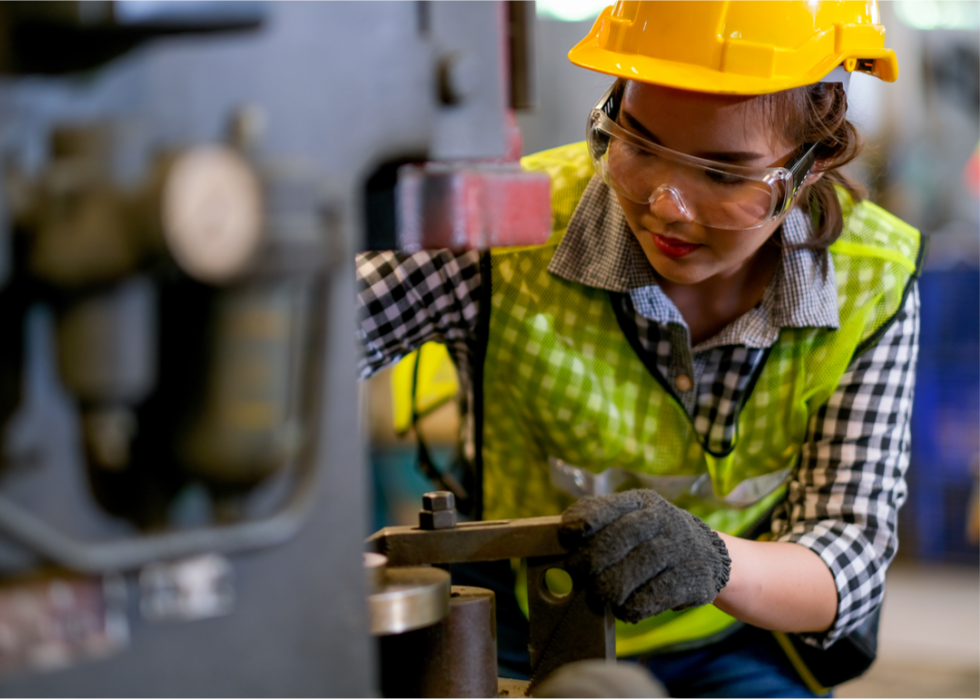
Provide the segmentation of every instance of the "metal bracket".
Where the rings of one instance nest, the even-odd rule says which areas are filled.
[[[564,568],[568,552],[558,540],[560,516],[462,523],[452,528],[429,530],[406,526],[384,528],[367,539],[368,548],[388,557],[389,566],[434,565],[514,559],[528,559],[528,594],[532,677],[531,686],[562,665],[579,660],[596,659],[615,660],[614,620],[608,606],[597,608],[582,589],[574,589],[568,595],[558,596],[551,592],[545,582],[545,573],[552,568]]]

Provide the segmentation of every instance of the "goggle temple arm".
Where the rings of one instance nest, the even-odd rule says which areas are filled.
[[[593,108],[602,111],[613,121],[617,118],[620,106],[621,94],[617,95],[615,93],[616,84],[614,82],[602,96]]]
[[[792,176],[793,182],[791,190],[781,213],[787,211],[791,206],[793,201],[806,178],[810,173],[816,161],[816,150],[820,143],[814,143],[793,163],[788,167]]]

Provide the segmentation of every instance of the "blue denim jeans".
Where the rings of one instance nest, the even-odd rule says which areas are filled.
[[[817,697],[801,679],[771,633],[755,627],[746,624],[720,641],[698,649],[651,655],[636,659],[663,683],[671,697]]]

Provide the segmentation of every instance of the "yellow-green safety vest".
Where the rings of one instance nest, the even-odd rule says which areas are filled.
[[[578,495],[649,486],[723,533],[742,535],[785,496],[786,484],[796,464],[811,421],[832,394],[852,359],[874,344],[900,310],[918,270],[922,243],[917,231],[868,201],[856,204],[840,189],[844,217],[844,232],[830,249],[836,276],[840,328],[784,328],[768,352],[754,385],[739,405],[734,442],[726,452],[711,452],[683,407],[644,365],[622,330],[609,292],[565,280],[549,272],[548,265],[593,171],[584,144],[573,144],[522,159],[525,169],[546,171],[552,179],[553,235],[543,247],[492,250],[489,330],[483,370],[483,517],[489,520],[560,514]],[[735,620],[711,605],[617,626],[617,653],[631,655],[701,641],[724,631]]]

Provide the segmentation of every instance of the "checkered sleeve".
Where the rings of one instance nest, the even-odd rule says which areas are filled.
[[[853,361],[826,405],[812,418],[798,468],[789,484],[787,499],[773,516],[773,531],[778,540],[800,543],[817,553],[832,571],[838,593],[838,609],[835,623],[826,633],[800,635],[806,643],[825,648],[863,622],[882,603],[886,570],[897,550],[897,514],[907,495],[905,474],[909,461],[910,438],[909,429],[918,345],[918,291],[914,286],[903,308],[878,343]]]
[[[475,335],[478,316],[480,285],[480,252],[474,251],[458,254],[444,249],[411,254],[394,251],[376,251],[359,254],[356,258],[358,335],[362,348],[362,355],[359,361],[359,375],[362,379],[395,362],[428,341],[444,342],[461,371],[465,368],[472,339]]]

